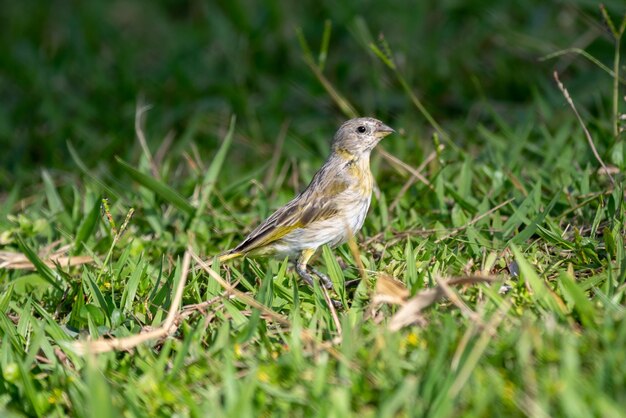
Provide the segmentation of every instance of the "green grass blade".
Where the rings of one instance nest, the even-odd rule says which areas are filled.
[[[233,140],[236,122],[236,117],[234,114],[231,118],[228,131],[218,151],[212,161],[203,179],[201,187],[201,197],[197,208],[195,212],[195,218],[201,216],[205,209],[216,183]]]
[[[326,244],[322,250],[323,255],[324,263],[328,272],[328,277],[332,280],[334,287],[339,295],[341,301],[344,306],[347,306],[345,283],[345,279],[342,271],[334,255],[332,250]]]
[[[42,173],[42,177],[44,188],[44,193],[46,196],[48,204],[53,216],[60,221],[64,228],[71,229],[73,227],[71,218],[58,192],[53,180],[47,171],[43,169]]]
[[[51,210],[54,214],[65,213],[65,208],[59,195],[52,179],[47,171],[43,169],[42,176],[44,186],[44,190],[47,198],[48,204]]]
[[[594,306],[589,300],[586,294],[570,275],[568,272],[562,272],[559,277],[559,284],[563,289],[565,298],[573,305],[573,310],[577,312],[580,317],[582,323],[587,327],[593,327],[596,323]]]
[[[82,244],[87,240],[97,226],[100,218],[100,206],[101,198],[97,198],[94,203],[94,205],[87,215],[88,216],[84,217],[78,228],[74,242],[73,249],[73,253],[76,254],[80,252],[82,248]]]
[[[15,239],[17,243],[19,248],[22,252],[28,259],[33,265],[40,276],[58,290],[62,290],[62,287],[59,282],[62,276],[58,274],[42,261],[39,257],[36,252],[31,249],[23,240],[20,236],[16,236]]]
[[[116,412],[111,402],[111,393],[109,385],[102,372],[96,363],[97,361],[96,357],[91,357],[87,363],[87,386],[88,390],[87,394],[89,409],[93,418],[113,418],[118,417],[121,415]]]
[[[175,190],[161,181],[136,169],[117,156],[116,160],[123,170],[142,186],[150,190],[165,200],[189,215],[191,215],[195,212],[195,208],[182,196]]]
[[[109,196],[118,199],[120,198],[120,194],[110,187],[89,170],[84,162],[70,141],[67,141],[66,145],[72,159],[81,172],[89,178],[102,190]]]
[[[131,311],[132,304],[135,298],[136,293],[141,280],[145,277],[147,269],[146,263],[140,258],[137,264],[133,269],[133,272],[124,289],[121,300],[121,307],[124,312],[128,312]]]
[[[542,225],[546,217],[552,210],[562,193],[557,192],[553,198],[549,203],[545,209],[541,212],[532,220],[530,224],[525,227],[521,232],[512,238],[510,242],[514,244],[520,244],[530,238],[537,231],[538,227]]]
[[[541,189],[541,182],[537,182],[534,188],[505,223],[502,228],[503,230],[503,238],[509,237],[527,218],[528,213],[533,209],[536,209],[536,201],[537,195],[540,195]]]
[[[549,311],[563,317],[565,312],[564,311],[562,303],[552,292],[547,286],[524,256],[517,246],[511,244],[511,249],[514,255],[520,270],[521,276],[529,285],[533,292],[533,298],[542,305]]]

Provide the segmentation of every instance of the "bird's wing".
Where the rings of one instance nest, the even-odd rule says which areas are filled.
[[[231,252],[246,253],[269,244],[280,239],[295,229],[305,227],[313,222],[326,219],[337,213],[336,196],[348,188],[347,183],[334,176],[316,176],[306,190],[284,206],[280,208],[247,236],[248,237]]]

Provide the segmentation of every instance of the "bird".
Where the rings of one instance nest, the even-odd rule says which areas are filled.
[[[370,155],[375,146],[385,137],[396,131],[379,120],[369,117],[359,117],[344,122],[335,133],[331,145],[331,152],[326,161],[313,177],[309,185],[292,200],[278,209],[252,231],[235,247],[217,257],[220,263],[243,256],[263,256],[286,257],[295,262],[295,271],[309,286],[313,287],[315,278],[319,279],[324,287],[332,289],[332,280],[309,264],[311,258],[324,244],[333,248],[345,243],[361,229],[370,206],[374,180],[370,167]]]

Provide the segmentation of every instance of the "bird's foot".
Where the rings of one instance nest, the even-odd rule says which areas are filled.
[[[314,274],[319,278],[322,283],[323,286],[327,289],[331,289],[333,288],[333,284],[330,278],[326,275],[315,268],[311,266],[309,266],[309,267]]]
[[[297,273],[310,287],[314,287],[314,281],[317,277],[320,283],[324,288],[329,289],[333,289],[333,284],[329,277],[322,273],[316,269],[310,266],[300,264],[296,264],[295,268]],[[342,309],[343,305],[341,301],[333,299],[330,299],[330,303],[332,304],[335,309]],[[314,274],[309,273],[306,269],[310,269]]]
[[[327,289],[333,289],[333,284],[329,277],[323,273],[311,266],[309,266],[312,272],[317,276],[318,276],[323,285]],[[343,303],[339,300],[335,299],[329,299],[331,303],[335,309],[343,309],[344,307]]]
[[[344,307],[343,303],[339,300],[334,299],[330,299],[331,303],[335,309],[341,309]]]
[[[297,273],[310,287],[314,287],[314,281],[315,277],[310,273],[306,270],[306,265],[302,265],[296,264],[295,268]]]
[[[359,279],[355,279],[346,281],[345,283],[345,287],[347,288],[354,287],[358,286],[358,285],[361,281],[360,277]]]

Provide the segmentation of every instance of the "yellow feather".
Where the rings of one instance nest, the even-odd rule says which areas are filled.
[[[221,263],[244,255],[242,254],[244,253],[238,252],[234,253],[230,253],[222,255],[218,258],[218,261]]]
[[[271,230],[268,234],[258,241],[254,243],[254,245],[248,250],[253,250],[275,241],[281,238],[293,230],[301,226],[300,222],[292,225],[277,226]]]

